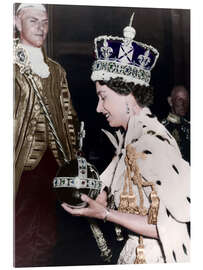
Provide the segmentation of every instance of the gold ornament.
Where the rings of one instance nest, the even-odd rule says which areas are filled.
[[[128,199],[127,194],[125,195],[126,194],[121,194],[120,197],[120,201],[118,209],[121,213],[122,212],[126,213],[128,208]]]
[[[136,258],[134,263],[137,264],[145,264],[146,262],[144,254],[144,249],[143,238],[141,235],[139,239],[139,244],[136,249]]]
[[[157,219],[159,207],[159,199],[154,187],[154,183],[152,182],[143,181],[139,168],[137,164],[137,159],[141,158],[142,159],[146,159],[146,153],[138,153],[131,143],[126,146],[126,155],[125,159],[126,169],[125,173],[123,190],[120,196],[120,201],[118,211],[125,213],[138,214],[144,216],[148,215],[148,224],[157,224]],[[141,264],[146,263],[144,255],[144,250],[143,237],[140,235],[139,244],[136,249],[136,257],[135,264]],[[143,187],[146,187],[151,185],[152,191],[150,194],[150,198],[151,202],[149,209],[144,206],[144,202]],[[135,195],[133,191],[133,185],[138,188],[139,198],[139,207],[136,202],[137,200]]]
[[[158,214],[159,204],[160,201],[156,191],[154,190],[153,189],[150,195],[151,203],[149,210],[148,217],[148,223],[151,224],[155,224],[156,226],[157,222],[157,218]]]

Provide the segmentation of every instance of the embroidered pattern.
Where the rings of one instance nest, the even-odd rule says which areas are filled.
[[[118,210],[125,213],[138,214],[144,216],[148,215],[148,224],[157,224],[157,219],[160,199],[158,197],[154,187],[154,183],[152,182],[143,181],[142,177],[140,173],[139,168],[137,164],[137,159],[146,159],[147,156],[148,155],[142,152],[140,153],[136,152],[136,149],[130,143],[126,147],[126,158],[125,156],[126,169],[124,181],[124,185],[122,193],[120,195],[120,202]],[[140,236],[139,244],[136,250],[136,258],[135,263],[146,263],[144,256],[144,246],[142,237]],[[149,197],[151,202],[149,209],[147,209],[144,205],[143,187],[148,187],[146,186],[151,186],[152,190]],[[138,206],[136,202],[136,197],[133,192],[132,183],[138,188],[140,203]]]

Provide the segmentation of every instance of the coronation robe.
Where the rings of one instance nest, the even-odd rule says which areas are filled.
[[[117,138],[113,137],[109,132],[105,132],[115,147],[116,149],[116,154],[112,161],[100,177],[104,186],[110,187],[111,195],[113,195],[116,207],[119,208],[120,199],[120,195],[123,190],[126,167],[125,161],[126,151],[126,147],[129,143],[135,148],[137,153],[141,153],[145,154],[145,158],[138,158],[137,163],[143,181],[149,182],[153,182],[156,191],[160,200],[159,209],[157,219],[157,229],[159,240],[143,237],[145,263],[161,263],[188,262],[190,257],[190,238],[188,233],[186,224],[190,219],[190,166],[182,157],[176,141],[163,125],[157,119],[146,106],[139,114],[130,118],[125,136],[117,130]],[[139,244],[139,235],[130,231],[128,233],[128,239],[118,259],[118,264],[133,264],[136,259],[136,249]],[[150,186],[143,187],[144,199],[144,205],[148,210],[150,206],[150,199],[149,197],[151,190]],[[133,182],[133,189],[138,205],[140,200],[138,191]]]

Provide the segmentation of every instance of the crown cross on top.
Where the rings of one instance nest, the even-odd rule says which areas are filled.
[[[108,46],[108,43],[106,39],[105,39],[103,43],[103,47],[101,47],[101,51],[103,56],[104,56],[104,59],[108,59],[112,53],[113,51],[113,49],[112,48]]]
[[[84,127],[84,123],[85,122],[81,121],[80,128],[80,130],[78,134],[79,142],[79,151],[82,151],[83,144],[83,140],[85,137],[86,133]]]
[[[141,67],[143,67],[147,66],[150,62],[151,60],[149,56],[149,50],[148,50],[143,54],[145,55],[139,55],[138,58],[139,62]]]

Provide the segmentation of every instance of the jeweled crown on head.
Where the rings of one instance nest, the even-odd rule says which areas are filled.
[[[103,35],[98,37],[94,40],[96,60],[93,64],[92,71],[91,79],[94,81],[101,80],[107,81],[112,78],[122,77],[125,82],[132,82],[136,84],[144,85],[148,86],[150,81],[152,68],[154,67],[159,56],[159,52],[154,48],[150,45],[139,42],[133,40],[136,34],[136,30],[132,27],[132,23],[134,16],[134,12],[130,20],[129,26],[125,27],[123,31],[124,38],[119,37]]]

